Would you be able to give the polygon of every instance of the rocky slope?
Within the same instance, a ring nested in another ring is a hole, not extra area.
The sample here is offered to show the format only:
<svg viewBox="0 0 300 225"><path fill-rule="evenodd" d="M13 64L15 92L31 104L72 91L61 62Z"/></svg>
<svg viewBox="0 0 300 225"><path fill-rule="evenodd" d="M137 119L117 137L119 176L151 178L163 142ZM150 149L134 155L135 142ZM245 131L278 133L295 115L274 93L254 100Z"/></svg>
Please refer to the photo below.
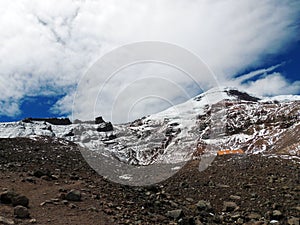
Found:
<svg viewBox="0 0 300 225"><path fill-rule="evenodd" d="M142 187L134 187L113 183L104 178L91 169L82 156L77 146L70 142L58 139L48 138L38 138L34 140L26 138L0 139L0 224L73 224L182 224L234 224L255 225L282 224L295 225L299 224L300 212L299 200L300 196L299 164L292 160L260 155L244 155L218 156L207 170L199 172L198 168L199 160L193 160L188 163L177 173L169 179L154 185ZM15 204L25 205L20 213L20 206ZM24 196L17 199L8 196ZM25 197L29 200L26 205Z"/></svg>

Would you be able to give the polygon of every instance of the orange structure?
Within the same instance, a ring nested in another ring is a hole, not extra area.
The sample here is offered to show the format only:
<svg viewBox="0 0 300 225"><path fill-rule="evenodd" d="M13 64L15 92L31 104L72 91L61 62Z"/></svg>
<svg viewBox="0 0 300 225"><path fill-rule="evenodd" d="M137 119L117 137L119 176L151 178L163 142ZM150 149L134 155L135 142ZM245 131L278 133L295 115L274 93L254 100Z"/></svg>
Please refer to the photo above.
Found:
<svg viewBox="0 0 300 225"><path fill-rule="evenodd" d="M217 152L217 155L221 155L236 154L242 154L245 152L241 149L236 149L238 150L221 150Z"/></svg>

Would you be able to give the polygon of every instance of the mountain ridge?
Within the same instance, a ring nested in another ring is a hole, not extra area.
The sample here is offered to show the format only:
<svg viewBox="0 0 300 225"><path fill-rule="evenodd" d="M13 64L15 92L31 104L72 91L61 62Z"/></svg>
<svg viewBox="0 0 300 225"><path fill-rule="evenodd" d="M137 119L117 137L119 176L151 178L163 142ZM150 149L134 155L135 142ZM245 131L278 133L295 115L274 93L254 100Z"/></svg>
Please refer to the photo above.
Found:
<svg viewBox="0 0 300 225"><path fill-rule="evenodd" d="M217 151L225 149L242 149L247 153L255 154L259 153L270 154L283 154L299 158L299 149L300 141L296 131L293 140L288 140L294 130L299 130L300 124L300 96L286 96L259 98L234 88L222 87L211 89L185 102L155 114L124 124L116 124L106 129L108 122L97 124L72 124L63 126L50 124L45 121L33 121L27 124L21 121L0 124L0 137L4 138L11 137L20 137L49 136L55 138L63 138L76 143L81 146L132 165L147 165L155 163L176 163L199 157L205 153L215 155Z"/></svg>

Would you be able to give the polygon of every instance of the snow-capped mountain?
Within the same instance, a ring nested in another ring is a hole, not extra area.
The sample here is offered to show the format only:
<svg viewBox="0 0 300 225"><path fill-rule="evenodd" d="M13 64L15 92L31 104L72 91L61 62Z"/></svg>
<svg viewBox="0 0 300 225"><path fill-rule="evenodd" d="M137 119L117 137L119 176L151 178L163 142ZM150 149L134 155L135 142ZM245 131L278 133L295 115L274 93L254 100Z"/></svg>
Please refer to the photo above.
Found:
<svg viewBox="0 0 300 225"><path fill-rule="evenodd" d="M76 143L91 150L133 165L149 165L157 162L170 163L180 162L209 153L214 155L218 150L229 149L242 149L247 153L282 154L297 157L300 153L300 96L281 96L261 99L232 88L214 88L186 102L168 109L162 112L139 119L130 123L113 125L98 118L97 124L81 123L66 125L53 125L48 122L31 120L0 124L0 138L48 136L62 138Z"/></svg>

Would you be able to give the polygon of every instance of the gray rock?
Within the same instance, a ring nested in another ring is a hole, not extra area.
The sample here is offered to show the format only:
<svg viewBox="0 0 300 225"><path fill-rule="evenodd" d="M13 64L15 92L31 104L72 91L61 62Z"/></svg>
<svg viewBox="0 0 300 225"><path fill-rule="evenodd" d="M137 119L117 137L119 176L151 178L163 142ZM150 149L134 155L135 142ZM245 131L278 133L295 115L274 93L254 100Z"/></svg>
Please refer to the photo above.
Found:
<svg viewBox="0 0 300 225"><path fill-rule="evenodd" d="M257 198L258 197L257 193L251 193L251 197L253 198Z"/></svg>
<svg viewBox="0 0 300 225"><path fill-rule="evenodd" d="M167 212L166 215L166 216L170 218L177 219L181 218L183 215L183 211L180 209L176 209L178 210L172 210Z"/></svg>
<svg viewBox="0 0 300 225"><path fill-rule="evenodd" d="M294 217L290 217L287 221L287 224L290 225L299 225L299 218Z"/></svg>
<svg viewBox="0 0 300 225"><path fill-rule="evenodd" d="M196 217L194 220L194 224L197 225L203 225L203 223L201 222L199 217Z"/></svg>
<svg viewBox="0 0 300 225"><path fill-rule="evenodd" d="M13 198L12 197L12 202L13 206L22 205L20 206L28 207L29 203L29 199L25 196L23 195L19 195L17 196Z"/></svg>
<svg viewBox="0 0 300 225"><path fill-rule="evenodd" d="M281 219L283 216L282 212L278 210L274 210L272 213L271 218L277 220Z"/></svg>
<svg viewBox="0 0 300 225"><path fill-rule="evenodd" d="M5 218L6 217L0 216L0 224L7 225L14 225L15 224L13 220Z"/></svg>
<svg viewBox="0 0 300 225"><path fill-rule="evenodd" d="M230 198L232 200L240 200L242 198L240 196L234 195L230 195L229 199Z"/></svg>
<svg viewBox="0 0 300 225"><path fill-rule="evenodd" d="M67 205L69 202L66 200L62 200L62 204Z"/></svg>
<svg viewBox="0 0 300 225"><path fill-rule="evenodd" d="M178 207L178 204L171 200L169 202L171 206L175 208Z"/></svg>
<svg viewBox="0 0 300 225"><path fill-rule="evenodd" d="M272 206L273 209L276 210L282 207L280 204L276 203L275 202Z"/></svg>
<svg viewBox="0 0 300 225"><path fill-rule="evenodd" d="M234 211L237 207L237 204L234 202L225 202L227 201L223 202L223 207L224 205L223 210L223 211L230 212Z"/></svg>
<svg viewBox="0 0 300 225"><path fill-rule="evenodd" d="M76 205L71 203L71 204L68 205L69 208L74 209L78 207Z"/></svg>
<svg viewBox="0 0 300 225"><path fill-rule="evenodd" d="M199 211L200 210L208 210L212 209L211 205L209 201L200 200L196 205Z"/></svg>
<svg viewBox="0 0 300 225"><path fill-rule="evenodd" d="M47 200L43 202L39 205L42 206L43 206L47 204L53 204L53 201L49 200Z"/></svg>
<svg viewBox="0 0 300 225"><path fill-rule="evenodd" d="M29 218L30 214L27 208L23 206L16 206L14 209L14 214L17 218L21 218L21 219L25 218Z"/></svg>
<svg viewBox="0 0 300 225"><path fill-rule="evenodd" d="M98 212L99 211L96 207L90 206L92 207L87 208L88 211L93 212Z"/></svg>
<svg viewBox="0 0 300 225"><path fill-rule="evenodd" d="M186 198L186 201L191 202L195 201L194 200L193 198Z"/></svg>
<svg viewBox="0 0 300 225"><path fill-rule="evenodd" d="M73 201L80 201L81 199L81 192L78 190L70 190L72 191L68 192L66 196L65 195L66 200Z"/></svg>
<svg viewBox="0 0 300 225"><path fill-rule="evenodd" d="M244 222L245 221L241 218L238 218L236 222L238 224L243 224Z"/></svg>
<svg viewBox="0 0 300 225"><path fill-rule="evenodd" d="M259 220L261 217L261 215L257 213L251 213L249 214L245 217L249 220Z"/></svg>
<svg viewBox="0 0 300 225"><path fill-rule="evenodd" d="M232 215L231 218L235 220L236 220L242 216L238 213L236 213Z"/></svg>
<svg viewBox="0 0 300 225"><path fill-rule="evenodd" d="M34 224L38 223L37 222L37 220L35 219L31 219L30 218L29 223Z"/></svg>

